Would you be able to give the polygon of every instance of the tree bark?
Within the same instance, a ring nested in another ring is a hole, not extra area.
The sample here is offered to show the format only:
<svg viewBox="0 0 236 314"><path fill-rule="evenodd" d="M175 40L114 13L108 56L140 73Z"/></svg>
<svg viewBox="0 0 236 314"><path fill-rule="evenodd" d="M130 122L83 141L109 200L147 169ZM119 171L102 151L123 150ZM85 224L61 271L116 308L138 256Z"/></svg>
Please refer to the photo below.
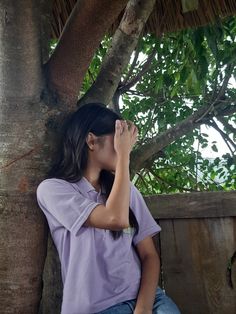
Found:
<svg viewBox="0 0 236 314"><path fill-rule="evenodd" d="M0 39L1 43L0 58L0 71L1 75L0 88L0 92L1 98L14 99L26 99L35 101L39 100L42 87L40 44L38 31L39 29L39 19L36 18L37 10L36 6L32 0L22 1L9 1L5 0L0 2L0 16L1 20Z"/></svg>
<svg viewBox="0 0 236 314"><path fill-rule="evenodd" d="M45 147L41 146L42 131L44 127L44 122L42 118L40 98L43 85L41 66L41 57L39 23L39 8L36 1L28 0L11 1L7 0L0 2L0 41L1 45L0 54L0 158L0 228L1 232L0 245L0 314L21 313L37 313L42 291L42 274L46 251L46 243L47 237L45 220L38 208L35 196L35 188L37 181L44 169L47 156Z"/></svg>
<svg viewBox="0 0 236 314"><path fill-rule="evenodd" d="M148 0L144 1L136 0L130 0L128 4L120 24L113 37L111 45L107 54L102 64L101 69L94 83L82 99L78 100L80 105L95 101L101 102L105 104L109 104L118 86L122 74L129 61L131 55L137 44L141 32L147 20L153 9L156 0Z"/></svg>
<svg viewBox="0 0 236 314"><path fill-rule="evenodd" d="M47 256L45 262L43 276L43 286L42 297L38 314L61 314L61 309L63 293L63 285L61 275L61 266L59 256L57 250L53 241L50 233L49 233L47 249Z"/></svg>
<svg viewBox="0 0 236 314"><path fill-rule="evenodd" d="M105 33L128 2L128 0L116 0L112 1L108 0L78 0L76 5L73 10L70 17L60 38L57 46L54 52L46 66L49 82L49 86L55 95L54 99L72 106L76 104L82 82L91 60Z"/></svg>

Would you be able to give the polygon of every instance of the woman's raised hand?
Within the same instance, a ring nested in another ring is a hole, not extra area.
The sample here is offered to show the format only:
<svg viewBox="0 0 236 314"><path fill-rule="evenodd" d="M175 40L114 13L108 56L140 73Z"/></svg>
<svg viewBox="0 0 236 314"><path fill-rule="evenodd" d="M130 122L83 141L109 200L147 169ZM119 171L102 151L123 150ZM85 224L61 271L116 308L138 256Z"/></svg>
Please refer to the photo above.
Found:
<svg viewBox="0 0 236 314"><path fill-rule="evenodd" d="M134 145L137 140L138 133L138 129L131 121L121 120L116 120L115 132L114 139L114 148L118 156L129 156L130 152L131 152Z"/></svg>

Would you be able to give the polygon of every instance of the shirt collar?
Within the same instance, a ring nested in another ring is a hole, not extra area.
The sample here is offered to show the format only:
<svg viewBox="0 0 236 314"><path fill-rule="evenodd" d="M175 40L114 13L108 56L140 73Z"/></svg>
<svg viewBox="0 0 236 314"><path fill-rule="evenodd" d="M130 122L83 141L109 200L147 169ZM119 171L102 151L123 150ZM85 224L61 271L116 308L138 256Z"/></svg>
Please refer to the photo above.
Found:
<svg viewBox="0 0 236 314"><path fill-rule="evenodd" d="M96 191L94 192L101 194L105 194L105 192L103 188L98 192L96 190L93 186L87 179L87 178L83 176L77 183L78 186L81 191L81 192L85 192L87 193L92 191Z"/></svg>

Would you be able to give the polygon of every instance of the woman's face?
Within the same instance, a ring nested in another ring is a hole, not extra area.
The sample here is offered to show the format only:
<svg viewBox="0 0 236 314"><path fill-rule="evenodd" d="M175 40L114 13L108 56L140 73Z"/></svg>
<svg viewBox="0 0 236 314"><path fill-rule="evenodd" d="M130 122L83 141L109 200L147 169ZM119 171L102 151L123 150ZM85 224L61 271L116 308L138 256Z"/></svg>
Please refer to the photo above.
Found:
<svg viewBox="0 0 236 314"><path fill-rule="evenodd" d="M116 152L114 148L114 134L108 134L110 135L105 135L98 138L97 146L96 151L96 155L94 155L96 161L101 169L103 169L111 171L115 171L116 167L117 157Z"/></svg>

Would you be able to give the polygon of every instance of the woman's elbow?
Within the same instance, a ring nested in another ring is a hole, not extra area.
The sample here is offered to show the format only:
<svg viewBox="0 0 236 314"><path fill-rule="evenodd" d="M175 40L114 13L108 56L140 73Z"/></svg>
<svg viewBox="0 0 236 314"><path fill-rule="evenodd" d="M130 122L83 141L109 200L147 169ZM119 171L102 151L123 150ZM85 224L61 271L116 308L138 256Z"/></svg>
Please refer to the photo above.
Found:
<svg viewBox="0 0 236 314"><path fill-rule="evenodd" d="M112 217L110 220L110 226L111 230L118 231L120 231L121 230L129 227L129 221L127 220L122 219L124 220L120 219L122 218Z"/></svg>

